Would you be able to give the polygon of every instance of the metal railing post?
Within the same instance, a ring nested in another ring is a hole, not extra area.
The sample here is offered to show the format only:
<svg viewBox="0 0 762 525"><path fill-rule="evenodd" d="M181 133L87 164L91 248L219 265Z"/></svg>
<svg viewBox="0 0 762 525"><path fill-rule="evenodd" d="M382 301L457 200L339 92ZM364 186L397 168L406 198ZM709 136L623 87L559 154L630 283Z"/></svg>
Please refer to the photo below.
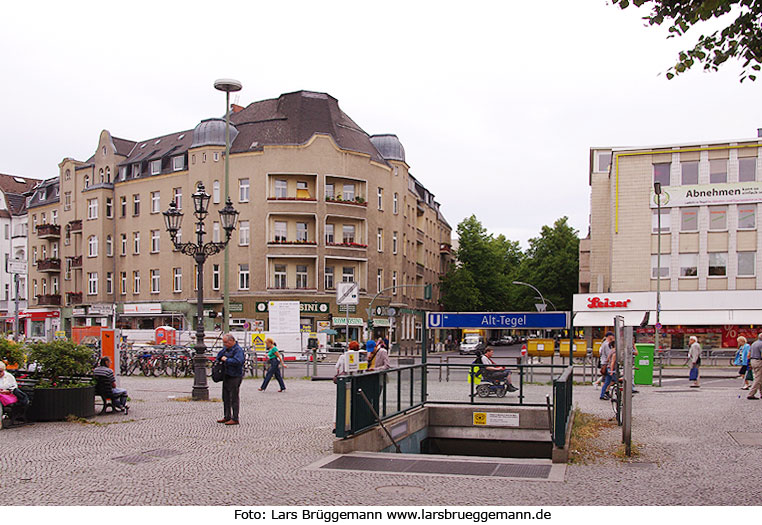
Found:
<svg viewBox="0 0 762 525"><path fill-rule="evenodd" d="M346 418L346 379L340 376L337 380L337 394L336 411L335 434L337 438L342 438L346 437L346 430L345 426Z"/></svg>

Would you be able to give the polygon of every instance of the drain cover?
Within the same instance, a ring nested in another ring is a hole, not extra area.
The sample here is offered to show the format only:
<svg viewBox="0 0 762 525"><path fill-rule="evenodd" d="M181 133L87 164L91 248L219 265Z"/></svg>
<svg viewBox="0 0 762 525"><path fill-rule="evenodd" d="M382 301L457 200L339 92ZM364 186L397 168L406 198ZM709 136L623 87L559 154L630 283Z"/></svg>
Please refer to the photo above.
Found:
<svg viewBox="0 0 762 525"><path fill-rule="evenodd" d="M422 493L424 491L423 487L400 485L395 485L393 486L384 486L376 488L377 492L387 494L396 494L401 495Z"/></svg>

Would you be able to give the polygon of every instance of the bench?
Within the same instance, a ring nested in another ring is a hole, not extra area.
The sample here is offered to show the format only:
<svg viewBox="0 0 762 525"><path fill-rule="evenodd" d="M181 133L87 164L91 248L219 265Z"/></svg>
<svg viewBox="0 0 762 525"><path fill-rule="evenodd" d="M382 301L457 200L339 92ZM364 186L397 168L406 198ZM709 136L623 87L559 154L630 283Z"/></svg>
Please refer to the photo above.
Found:
<svg viewBox="0 0 762 525"><path fill-rule="evenodd" d="M23 391L29 399L29 403L26 406L16 403L6 406L0 406L0 428L8 428L18 426L22 426L28 423L26 415L29 405L31 405L34 395L34 387L37 382L36 380L22 377L16 379L19 390Z"/></svg>
<svg viewBox="0 0 762 525"><path fill-rule="evenodd" d="M95 387L95 394L100 398L102 405L102 410L100 411L100 415L104 415L108 413L119 413L123 412L128 415L129 407L126 403L123 410L119 410L114 407L112 396L112 386L110 382L107 378L100 376L96 376L95 379L96 382ZM108 410L109 406L112 410Z"/></svg>

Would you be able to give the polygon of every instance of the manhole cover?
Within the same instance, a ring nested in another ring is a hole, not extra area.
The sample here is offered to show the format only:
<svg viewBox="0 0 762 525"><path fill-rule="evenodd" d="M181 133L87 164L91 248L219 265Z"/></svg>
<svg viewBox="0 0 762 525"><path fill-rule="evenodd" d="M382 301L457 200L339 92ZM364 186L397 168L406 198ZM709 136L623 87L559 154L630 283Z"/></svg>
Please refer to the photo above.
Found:
<svg viewBox="0 0 762 525"><path fill-rule="evenodd" d="M737 444L745 446L762 446L762 433L750 432L729 432L729 435L735 440Z"/></svg>
<svg viewBox="0 0 762 525"><path fill-rule="evenodd" d="M399 495L416 494L424 492L424 488L415 486L395 485L397 486L382 486L376 488L377 492L387 494L395 494Z"/></svg>

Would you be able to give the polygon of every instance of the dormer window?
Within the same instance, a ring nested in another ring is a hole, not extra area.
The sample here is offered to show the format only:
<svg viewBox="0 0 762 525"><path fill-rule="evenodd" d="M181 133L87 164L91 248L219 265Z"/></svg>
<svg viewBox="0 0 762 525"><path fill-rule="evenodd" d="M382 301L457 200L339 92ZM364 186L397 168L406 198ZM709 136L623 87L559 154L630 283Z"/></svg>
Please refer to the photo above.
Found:
<svg viewBox="0 0 762 525"><path fill-rule="evenodd" d="M185 167L184 156L180 155L181 156L177 156L173 157L173 171L180 171L184 169Z"/></svg>
<svg viewBox="0 0 762 525"><path fill-rule="evenodd" d="M119 180L124 181L126 178L127 172L127 168L126 166L123 166L119 167Z"/></svg>
<svg viewBox="0 0 762 525"><path fill-rule="evenodd" d="M160 160L151 161L150 166L150 171L152 175L156 175L161 173L161 160L159 159Z"/></svg>
<svg viewBox="0 0 762 525"><path fill-rule="evenodd" d="M139 178L141 174L141 172L140 163L136 163L132 165L132 177L135 178Z"/></svg>

